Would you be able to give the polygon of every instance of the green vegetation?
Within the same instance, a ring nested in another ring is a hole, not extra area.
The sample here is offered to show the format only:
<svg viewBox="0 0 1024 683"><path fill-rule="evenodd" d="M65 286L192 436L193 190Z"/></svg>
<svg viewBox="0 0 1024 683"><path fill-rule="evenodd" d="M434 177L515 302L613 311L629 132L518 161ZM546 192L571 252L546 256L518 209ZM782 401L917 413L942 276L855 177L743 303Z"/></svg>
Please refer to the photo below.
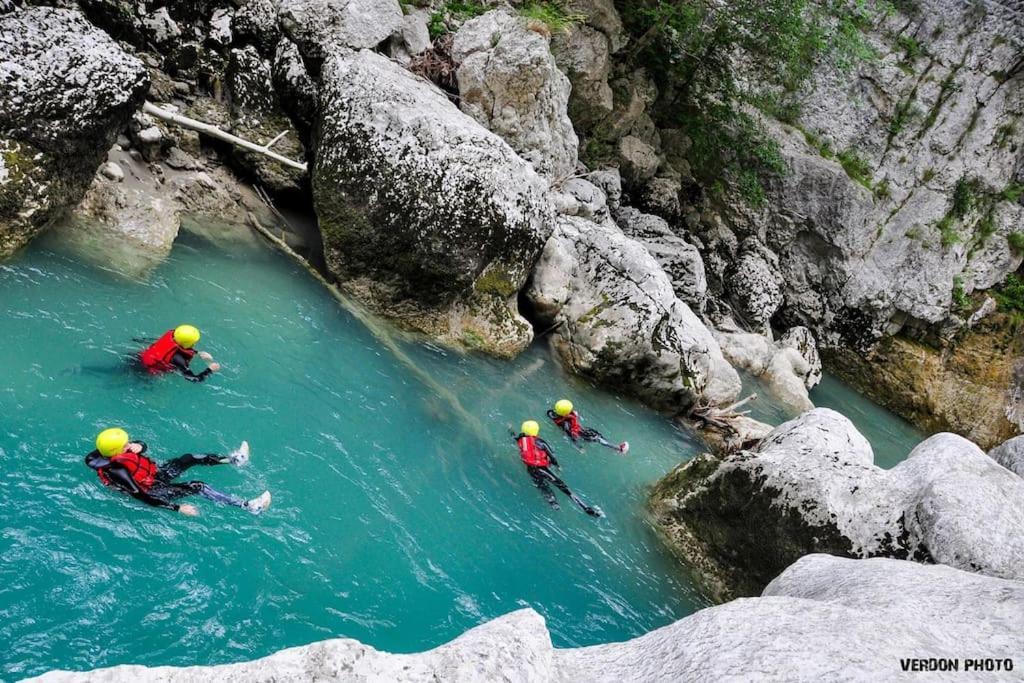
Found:
<svg viewBox="0 0 1024 683"><path fill-rule="evenodd" d="M805 139L808 145L816 150L822 156L829 159L835 159L835 153L827 143L822 141L815 135L807 131L803 131Z"/></svg>
<svg viewBox="0 0 1024 683"><path fill-rule="evenodd" d="M1010 274L1002 285L990 291L999 305L1000 310L1009 313L1024 313L1024 278L1016 274Z"/></svg>
<svg viewBox="0 0 1024 683"><path fill-rule="evenodd" d="M571 9L567 4L558 0L548 0L544 1L530 1L519 9L519 14L532 22L538 22L546 27L547 31L552 34L559 33L567 33L572 26L584 20L584 15Z"/></svg>
<svg viewBox="0 0 1024 683"><path fill-rule="evenodd" d="M1012 250L1017 253L1024 253L1024 232L1014 231L1007 235L1007 242Z"/></svg>
<svg viewBox="0 0 1024 683"><path fill-rule="evenodd" d="M1002 190L998 196L999 199L1003 201L1016 202L1024 195L1024 184L1022 184L1011 182Z"/></svg>
<svg viewBox="0 0 1024 683"><path fill-rule="evenodd" d="M869 189L872 189L871 177L872 173L870 166L853 148L849 148L839 153L837 157L839 162L843 167L849 177Z"/></svg>
<svg viewBox="0 0 1024 683"><path fill-rule="evenodd" d="M1012 123L1000 125L993 138L993 142L998 148L1003 149L1010 143L1010 141L1016 133L1016 126Z"/></svg>
<svg viewBox="0 0 1024 683"><path fill-rule="evenodd" d="M943 248L947 248L961 241L961 237L955 224L955 219L949 213L936 224L940 234L940 242Z"/></svg>
<svg viewBox="0 0 1024 683"><path fill-rule="evenodd" d="M953 283L952 297L955 308L960 311L966 310L969 306L970 300L965 290L961 276L954 276Z"/></svg>
<svg viewBox="0 0 1024 683"><path fill-rule="evenodd" d="M760 121L743 106L749 104L784 121L795 122L799 114L795 96L816 64L826 59L843 68L874 55L862 32L892 10L888 3L869 3L863 0L738 0L724 3L713 0L638 0L620 5L624 22L633 42L626 58L646 68L666 95L653 112L662 127L680 128L693 142L689 161L705 187L729 186L754 203L764 199L763 181L785 171L776 143L768 135ZM743 79L736 79L736 54L744 55Z"/></svg>
<svg viewBox="0 0 1024 683"><path fill-rule="evenodd" d="M963 176L957 183L954 189L950 213L956 218L960 219L964 218L967 214L977 203L980 190L980 183L975 179L969 180Z"/></svg>
<svg viewBox="0 0 1024 683"><path fill-rule="evenodd" d="M904 53L904 62L913 62L924 55L924 51L920 43L914 37L903 35L897 39L897 45Z"/></svg>
<svg viewBox="0 0 1024 683"><path fill-rule="evenodd" d="M874 186L873 192L875 197L880 200L888 199L891 195L891 189L887 178Z"/></svg>
<svg viewBox="0 0 1024 683"><path fill-rule="evenodd" d="M482 3L471 0L449 0L443 6L432 14L427 28L433 41L452 30L452 23L459 23L486 13L490 8Z"/></svg>
<svg viewBox="0 0 1024 683"><path fill-rule="evenodd" d="M927 183L931 181L935 177L936 173L935 169L928 167L923 173L921 179L922 183Z"/></svg>
<svg viewBox="0 0 1024 683"><path fill-rule="evenodd" d="M937 119L942 107L949 98L955 93L959 91L961 86L955 82L955 78L960 66L959 65L951 71L942 82L940 86L940 91L922 126L917 135L918 140L933 126Z"/></svg>

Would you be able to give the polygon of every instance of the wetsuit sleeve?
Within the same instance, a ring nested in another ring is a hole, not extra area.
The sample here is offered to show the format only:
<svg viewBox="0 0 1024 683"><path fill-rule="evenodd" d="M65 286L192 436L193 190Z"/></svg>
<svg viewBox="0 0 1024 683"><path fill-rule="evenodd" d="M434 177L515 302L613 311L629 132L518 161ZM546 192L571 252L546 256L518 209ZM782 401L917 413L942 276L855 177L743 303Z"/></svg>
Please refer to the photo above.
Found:
<svg viewBox="0 0 1024 683"><path fill-rule="evenodd" d="M152 496L140 488L125 468L116 463L110 463L104 470L111 483L133 497L149 505L175 511L179 510L180 505Z"/></svg>
<svg viewBox="0 0 1024 683"><path fill-rule="evenodd" d="M189 366L189 361L185 356L180 353L175 353L171 360L172 365L176 367L187 380L195 382L202 382L213 372L208 368L197 374L192 371Z"/></svg>
<svg viewBox="0 0 1024 683"><path fill-rule="evenodd" d="M543 450L548 454L550 461L557 467L561 467L557 459L553 450L547 442L540 438L537 438L536 441L538 447Z"/></svg>

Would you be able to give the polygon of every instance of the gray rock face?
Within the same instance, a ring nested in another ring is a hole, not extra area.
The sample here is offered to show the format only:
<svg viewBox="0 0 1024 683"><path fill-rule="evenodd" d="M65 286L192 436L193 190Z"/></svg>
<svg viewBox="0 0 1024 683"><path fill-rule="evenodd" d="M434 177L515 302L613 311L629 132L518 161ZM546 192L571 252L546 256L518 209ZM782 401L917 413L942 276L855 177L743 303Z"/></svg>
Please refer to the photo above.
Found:
<svg viewBox="0 0 1024 683"><path fill-rule="evenodd" d="M599 224L579 217L562 216L535 269L527 293L538 315L547 325L561 323L550 338L566 365L577 372L635 393L657 407L684 411L700 399L715 404L728 402L740 391L739 377L724 359L711 333L689 307L676 297L671 281L644 246L624 235L613 223Z"/></svg>
<svg viewBox="0 0 1024 683"><path fill-rule="evenodd" d="M256 46L263 55L271 56L281 36L278 20L278 15L280 8L280 0L247 0L234 14L231 24L231 28L237 42L243 45L248 43Z"/></svg>
<svg viewBox="0 0 1024 683"><path fill-rule="evenodd" d="M516 312L516 297L550 232L553 221L545 182L505 142L459 110L436 88L381 56L367 51L330 57L324 64L319 85L321 119L317 127L313 190L330 271L373 307L433 336L503 354L513 354L525 347L533 336L529 325Z"/></svg>
<svg viewBox="0 0 1024 683"><path fill-rule="evenodd" d="M703 313L707 299L707 283L703 260L697 247L675 234L664 219L632 208L622 208L616 214L616 218L624 233L630 237L641 242L662 267L672 280L673 289L676 295L698 314Z"/></svg>
<svg viewBox="0 0 1024 683"><path fill-rule="evenodd" d="M280 98L289 103L288 114L306 139L313 126L318 104L317 87L309 75L296 45L289 40L281 40L276 49L272 65L272 76L274 87Z"/></svg>
<svg viewBox="0 0 1024 683"><path fill-rule="evenodd" d="M65 683L101 679L110 683L157 679L170 683L204 680L259 682L337 679L407 681L437 680L457 683L494 680L547 682L574 681L659 683L663 681L784 680L919 681L922 673L902 671L900 659L960 657L1015 659L1024 648L1024 583L985 577L945 567L884 559L854 560L811 554L790 567L768 586L763 596L709 608L640 637L625 642L575 649L553 649L542 617L532 610L521 610L476 627L450 643L424 653L404 655L386 654L352 640L331 640L289 649L255 661L209 667L159 667L123 666L83 673L49 672L35 681ZM1017 672L984 673L985 680L1016 680ZM969 677L962 671L950 680ZM927 674L930 681L941 675Z"/></svg>
<svg viewBox="0 0 1024 683"><path fill-rule="evenodd" d="M753 329L770 334L770 320L782 303L783 295L776 275L763 255L754 249L742 252L730 270L727 282L733 304L737 312Z"/></svg>
<svg viewBox="0 0 1024 683"><path fill-rule="evenodd" d="M13 252L81 199L110 146L143 98L149 82L145 67L75 11L33 6L0 16L0 256Z"/></svg>
<svg viewBox="0 0 1024 683"><path fill-rule="evenodd" d="M335 50L374 48L400 28L403 14L397 0L282 0L279 12L279 24L288 37L297 44L304 57L319 62Z"/></svg>
<svg viewBox="0 0 1024 683"><path fill-rule="evenodd" d="M1001 465L1020 476L1024 478L1024 436L1018 436L1007 441L989 451L989 456Z"/></svg>
<svg viewBox="0 0 1024 683"><path fill-rule="evenodd" d="M456 34L452 48L452 56L456 64L461 106L464 111L490 130L501 136L524 158L531 162L539 172L557 177L570 175L576 167L578 140L567 112L570 89L570 82L558 68L549 48L549 39L529 29L522 18L505 10L496 10L466 22Z"/></svg>
<svg viewBox="0 0 1024 683"><path fill-rule="evenodd" d="M938 434L921 443L905 461L888 471L873 466L871 447L844 416L820 407L778 427L754 449L726 457L722 462L694 461L677 469L660 482L651 500L660 522L680 548L695 555L712 584L746 594L756 591L796 558L814 551L850 557L882 556L932 561L988 575L1019 580L1024 578L1024 481L998 465L970 442L952 434Z"/></svg>
<svg viewBox="0 0 1024 683"><path fill-rule="evenodd" d="M233 49L229 54L225 80L229 97L230 133L259 144L266 144L282 133L286 134L274 144L274 151L300 162L304 159L305 151L298 134L282 108L274 87L270 62L264 59L252 44L240 49ZM304 172L281 164L265 156L240 149L231 149L232 158L258 182L274 193L301 192L307 176Z"/></svg>
<svg viewBox="0 0 1024 683"><path fill-rule="evenodd" d="M609 43L608 37L596 29L586 25L580 25L567 32L554 35L551 40L551 48L558 66L568 77L572 86L569 102L568 114L577 128L587 129L610 115L614 108L613 92L608 82L611 66Z"/></svg>

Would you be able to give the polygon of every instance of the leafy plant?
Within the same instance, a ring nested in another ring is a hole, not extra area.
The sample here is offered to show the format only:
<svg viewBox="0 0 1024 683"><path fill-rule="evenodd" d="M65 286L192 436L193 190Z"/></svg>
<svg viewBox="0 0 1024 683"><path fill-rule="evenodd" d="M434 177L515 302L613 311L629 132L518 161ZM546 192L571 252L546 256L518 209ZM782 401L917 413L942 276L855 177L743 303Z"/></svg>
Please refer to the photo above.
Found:
<svg viewBox="0 0 1024 683"><path fill-rule="evenodd" d="M1007 242L1012 250L1017 253L1024 253L1024 232L1015 231L1007 234Z"/></svg>
<svg viewBox="0 0 1024 683"><path fill-rule="evenodd" d="M567 33L572 26L583 21L586 17L582 14L571 9L563 2L556 0L547 0L545 1L531 1L519 9L519 14L532 22L537 22L544 26L550 34L561 33Z"/></svg>
<svg viewBox="0 0 1024 683"><path fill-rule="evenodd" d="M967 309L970 303L970 300L966 292L961 276L954 276L953 283L952 297L955 308L961 311Z"/></svg>
<svg viewBox="0 0 1024 683"><path fill-rule="evenodd" d="M1024 313L1024 280L1019 275L1014 273L1009 275L1001 286L991 290L994 297L999 305L999 308L1005 312L1009 312Z"/></svg>
<svg viewBox="0 0 1024 683"><path fill-rule="evenodd" d="M902 35L897 40L897 45L904 53L904 60L908 62L914 62L923 55L924 51L920 43L916 39L911 36Z"/></svg>
<svg viewBox="0 0 1024 683"><path fill-rule="evenodd" d="M470 0L450 0L431 15L428 25L428 30L432 41L451 31L450 22L461 22L482 15L488 11L489 7L481 3Z"/></svg>
<svg viewBox="0 0 1024 683"><path fill-rule="evenodd" d="M943 248L947 248L961 241L961 237L956 227L954 217L947 213L936 225L940 235L940 242Z"/></svg>
<svg viewBox="0 0 1024 683"><path fill-rule="evenodd" d="M1011 182L999 193L999 199L1003 201L1016 202L1024 195L1024 184L1022 184Z"/></svg>
<svg viewBox="0 0 1024 683"><path fill-rule="evenodd" d="M850 178L870 189L872 188L871 179L871 168L867 161L862 158L853 148L848 148L837 155L838 160Z"/></svg>

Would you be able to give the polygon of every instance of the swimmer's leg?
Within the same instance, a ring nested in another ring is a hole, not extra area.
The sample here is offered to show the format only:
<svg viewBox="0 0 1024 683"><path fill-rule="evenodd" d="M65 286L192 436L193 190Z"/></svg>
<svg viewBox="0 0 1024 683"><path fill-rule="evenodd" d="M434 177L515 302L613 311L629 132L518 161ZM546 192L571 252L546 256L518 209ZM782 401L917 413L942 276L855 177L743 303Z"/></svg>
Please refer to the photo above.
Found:
<svg viewBox="0 0 1024 683"><path fill-rule="evenodd" d="M629 448L628 442L623 442L620 444L614 444L610 442L598 431L591 429L584 429L580 436L584 440L591 442L597 443L603 446L621 453L626 453Z"/></svg>
<svg viewBox="0 0 1024 683"><path fill-rule="evenodd" d="M600 510L588 505L568 488L567 484L547 468L535 468L539 471L538 476L545 478L552 483L583 510L588 515L597 517L601 516Z"/></svg>
<svg viewBox="0 0 1024 683"><path fill-rule="evenodd" d="M548 484L548 481L541 472L544 468L529 466L527 468L530 475L536 486L541 492L550 506L555 509L561 509L553 492Z"/></svg>
<svg viewBox="0 0 1024 683"><path fill-rule="evenodd" d="M161 464L158 469L158 476L165 481L169 482L178 477L190 467L198 465L209 465L228 464L232 462L230 456L226 456L215 454L186 454Z"/></svg>
<svg viewBox="0 0 1024 683"><path fill-rule="evenodd" d="M188 489L189 493L184 495L198 495L219 504L242 508L253 514L260 514L271 505L271 495L268 490L254 499L246 500L234 495L219 491L200 481L191 481L183 484L177 484L172 486Z"/></svg>

